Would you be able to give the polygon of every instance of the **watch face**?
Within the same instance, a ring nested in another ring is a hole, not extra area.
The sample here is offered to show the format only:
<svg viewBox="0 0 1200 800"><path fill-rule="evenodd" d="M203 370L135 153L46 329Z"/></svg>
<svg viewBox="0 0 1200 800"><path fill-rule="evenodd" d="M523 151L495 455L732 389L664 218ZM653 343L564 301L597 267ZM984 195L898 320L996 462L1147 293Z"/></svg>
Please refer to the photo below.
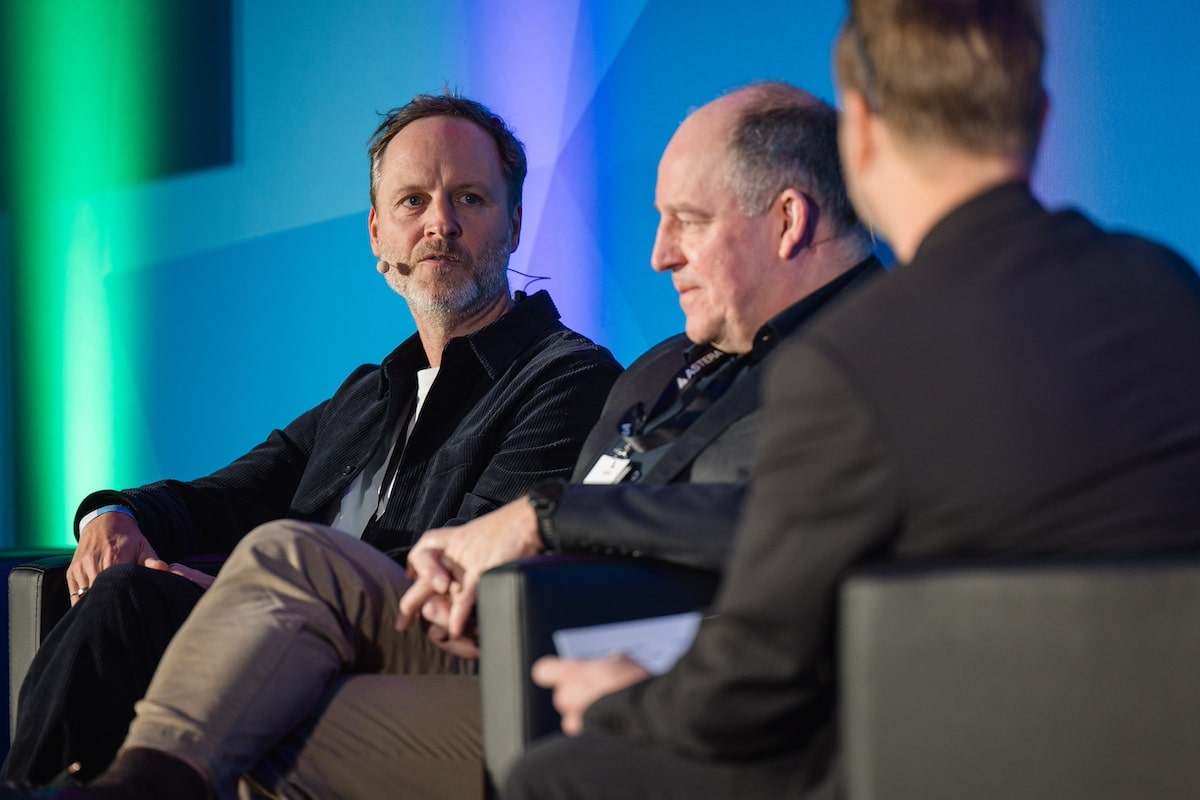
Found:
<svg viewBox="0 0 1200 800"><path fill-rule="evenodd" d="M548 505L552 506L561 496L565 489L565 483L558 480L551 480L549 481L543 481L537 484L531 489L530 494L531 499L536 506Z"/></svg>

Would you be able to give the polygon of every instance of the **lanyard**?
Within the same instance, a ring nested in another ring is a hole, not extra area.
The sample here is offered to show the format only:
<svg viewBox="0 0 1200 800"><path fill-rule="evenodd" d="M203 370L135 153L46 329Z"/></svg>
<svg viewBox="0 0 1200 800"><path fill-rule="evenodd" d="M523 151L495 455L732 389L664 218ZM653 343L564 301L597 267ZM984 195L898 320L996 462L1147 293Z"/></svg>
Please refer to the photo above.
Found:
<svg viewBox="0 0 1200 800"><path fill-rule="evenodd" d="M728 389L747 362L747 356L734 357L711 348L691 363L665 388L649 415L645 414L643 404L637 403L626 412L618 425L618 432L624 444L619 455L627 456L630 451L643 453L673 442ZM673 408L678 409L670 414L665 413Z"/></svg>

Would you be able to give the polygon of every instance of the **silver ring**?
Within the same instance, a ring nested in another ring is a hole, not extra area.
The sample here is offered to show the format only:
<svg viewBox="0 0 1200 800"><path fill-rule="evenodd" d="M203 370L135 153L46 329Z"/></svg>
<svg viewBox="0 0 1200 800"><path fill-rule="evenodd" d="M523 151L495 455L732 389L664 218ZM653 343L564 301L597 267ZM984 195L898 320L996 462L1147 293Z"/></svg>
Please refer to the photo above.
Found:
<svg viewBox="0 0 1200 800"><path fill-rule="evenodd" d="M82 597L84 595L89 591L89 587L81 587L80 589L72 593L72 596L78 597Z"/></svg>

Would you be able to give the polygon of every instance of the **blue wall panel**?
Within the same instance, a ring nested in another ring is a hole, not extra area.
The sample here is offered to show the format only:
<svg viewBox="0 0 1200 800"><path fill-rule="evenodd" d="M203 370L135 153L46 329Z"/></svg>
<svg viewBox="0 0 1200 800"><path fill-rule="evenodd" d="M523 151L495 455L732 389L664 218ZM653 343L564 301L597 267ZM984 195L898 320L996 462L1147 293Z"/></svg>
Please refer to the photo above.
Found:
<svg viewBox="0 0 1200 800"><path fill-rule="evenodd" d="M495 107L528 145L531 169L526 191L525 228L513 268L550 279L531 284L553 292L568 322L610 346L624 362L683 325L670 280L649 270L648 259L657 220L652 205L657 158L687 110L747 81L781 77L831 99L830 44L840 21L842 3L764 0L733 5L660 0L492 0L328 2L236 2L233 7L233 163L123 188L105 198L140 223L140 242L105 278L114 311L138 319L137 335L115 347L113 387L126 419L115 422L114 482L127 486L164 476L188 478L213 470L327 395L356 364L379 359L413 330L406 310L376 273L366 237L367 167L364 144L382 112L419 92L454 87ZM1191 41L1200 10L1182 6L1155 16L1134 0L1049 0L1049 78L1052 106L1035 186L1054 204L1078 204L1104 221L1151 234L1200 262L1200 231L1192 218L1200 203L1200 165L1189 147L1200 124L1200 108L1180 92L1200 79ZM0 507L11 500L11 436L0 434ZM14 380L0 357L0 381L6 398Z"/></svg>

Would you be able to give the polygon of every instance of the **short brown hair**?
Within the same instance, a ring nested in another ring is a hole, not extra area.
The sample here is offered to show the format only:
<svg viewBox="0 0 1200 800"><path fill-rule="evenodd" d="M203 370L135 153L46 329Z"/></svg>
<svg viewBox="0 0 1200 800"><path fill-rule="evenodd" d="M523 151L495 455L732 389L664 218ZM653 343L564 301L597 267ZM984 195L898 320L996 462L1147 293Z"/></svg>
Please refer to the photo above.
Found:
<svg viewBox="0 0 1200 800"><path fill-rule="evenodd" d="M373 207L376 202L376 194L381 175L383 155L390 141L405 127L420 119L441 116L462 119L475 123L492 137L498 148L501 171L507 185L509 210L513 211L521 204L523 185L527 172L527 162L524 147L502 119L481 103L465 98L448 90L441 95L418 94L409 103L389 111L367 143L371 163L370 180L370 198Z"/></svg>
<svg viewBox="0 0 1200 800"><path fill-rule="evenodd" d="M849 13L836 46L835 68L842 87L862 93L871 110L912 141L949 143L981 155L1018 155L1031 160L1037 146L1046 98L1041 76L1044 53L1044 31L1040 0L850 0Z"/></svg>

